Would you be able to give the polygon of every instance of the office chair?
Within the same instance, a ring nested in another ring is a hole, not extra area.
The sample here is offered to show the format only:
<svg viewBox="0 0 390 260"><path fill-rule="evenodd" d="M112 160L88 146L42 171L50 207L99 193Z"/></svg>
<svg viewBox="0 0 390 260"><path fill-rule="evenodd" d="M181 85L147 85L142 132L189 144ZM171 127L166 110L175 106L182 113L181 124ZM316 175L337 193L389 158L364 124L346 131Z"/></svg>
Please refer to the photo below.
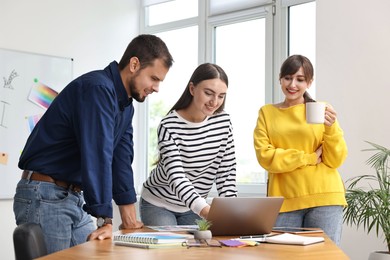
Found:
<svg viewBox="0 0 390 260"><path fill-rule="evenodd" d="M24 223L17 226L14 231L13 236L15 256L15 260L29 260L43 256L47 254L47 250L42 230L39 224L33 223Z"/></svg>

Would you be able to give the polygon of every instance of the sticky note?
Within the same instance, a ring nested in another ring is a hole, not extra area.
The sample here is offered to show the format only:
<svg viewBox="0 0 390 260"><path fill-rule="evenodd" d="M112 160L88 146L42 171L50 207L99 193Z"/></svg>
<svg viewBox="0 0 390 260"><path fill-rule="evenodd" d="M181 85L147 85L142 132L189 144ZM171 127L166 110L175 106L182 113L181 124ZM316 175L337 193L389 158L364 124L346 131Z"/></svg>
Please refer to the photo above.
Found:
<svg viewBox="0 0 390 260"><path fill-rule="evenodd" d="M227 240L219 240L220 243L226 246L231 247L239 247L246 246L247 244L242 242L238 240L235 240L229 239Z"/></svg>
<svg viewBox="0 0 390 260"><path fill-rule="evenodd" d="M2 164L7 165L8 161L8 157L9 157L7 153L0 152L0 164Z"/></svg>

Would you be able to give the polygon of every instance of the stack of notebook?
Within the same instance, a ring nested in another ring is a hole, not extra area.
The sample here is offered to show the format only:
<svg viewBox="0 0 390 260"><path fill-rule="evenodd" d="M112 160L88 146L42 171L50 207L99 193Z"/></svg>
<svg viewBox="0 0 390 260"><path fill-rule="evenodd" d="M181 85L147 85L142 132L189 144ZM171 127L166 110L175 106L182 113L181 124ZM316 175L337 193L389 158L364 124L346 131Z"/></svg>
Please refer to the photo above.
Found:
<svg viewBox="0 0 390 260"><path fill-rule="evenodd" d="M153 248L174 247L181 247L183 243L189 239L193 238L193 235L186 234L182 234L170 232L141 232L143 233L138 233L114 234L113 241L115 245L119 245L126 246L144 248Z"/></svg>

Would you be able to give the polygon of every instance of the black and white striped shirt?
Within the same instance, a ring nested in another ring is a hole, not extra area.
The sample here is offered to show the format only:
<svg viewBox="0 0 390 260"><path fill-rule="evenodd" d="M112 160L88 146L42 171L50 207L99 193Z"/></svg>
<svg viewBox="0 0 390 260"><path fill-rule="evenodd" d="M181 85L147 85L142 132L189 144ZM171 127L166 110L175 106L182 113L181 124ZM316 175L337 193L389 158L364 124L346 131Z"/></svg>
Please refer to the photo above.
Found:
<svg viewBox="0 0 390 260"><path fill-rule="evenodd" d="M176 212L184 212L190 209L198 214L207 205L206 198L215 181L219 197L232 197L237 196L236 181L236 165L234 141L230 116L225 112L220 113L206 118L203 122L197 123L190 122L181 117L176 111L172 112L162 119L158 128L158 146L160 154L160 160L156 167L151 172L150 176L143 185L142 198L155 205Z"/></svg>

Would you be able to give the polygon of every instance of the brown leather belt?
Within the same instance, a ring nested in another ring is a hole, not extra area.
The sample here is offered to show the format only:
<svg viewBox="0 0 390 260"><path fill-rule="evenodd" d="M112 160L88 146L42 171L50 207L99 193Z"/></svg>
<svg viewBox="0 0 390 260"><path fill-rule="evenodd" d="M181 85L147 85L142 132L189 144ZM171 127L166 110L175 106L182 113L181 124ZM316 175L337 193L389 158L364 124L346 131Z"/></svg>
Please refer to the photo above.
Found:
<svg viewBox="0 0 390 260"><path fill-rule="evenodd" d="M49 176L38 172L32 172L30 178L30 180L41 181L46 182L53 183L60 187L76 192L81 192L82 190L80 186L68 183L68 182L56 180ZM30 173L30 171L24 170L22 175L22 179L27 179Z"/></svg>

